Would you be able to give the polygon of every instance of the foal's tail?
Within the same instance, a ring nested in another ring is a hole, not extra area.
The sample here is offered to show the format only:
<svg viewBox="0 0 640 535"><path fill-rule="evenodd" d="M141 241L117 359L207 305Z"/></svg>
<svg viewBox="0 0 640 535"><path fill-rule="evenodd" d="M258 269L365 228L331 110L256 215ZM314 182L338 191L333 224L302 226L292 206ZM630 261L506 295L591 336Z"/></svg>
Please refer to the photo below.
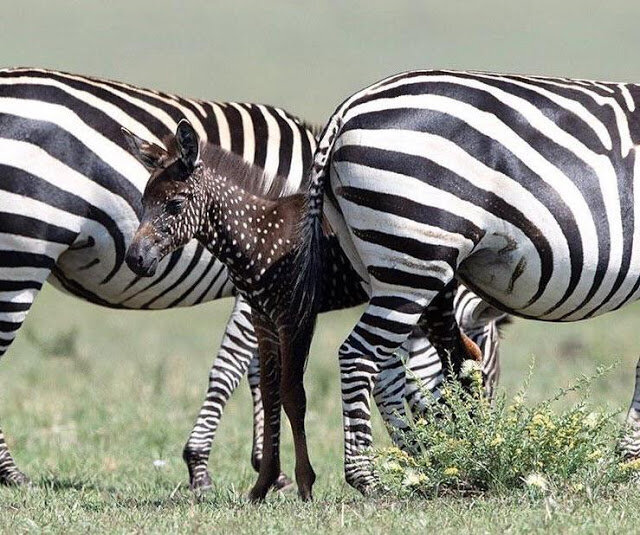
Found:
<svg viewBox="0 0 640 535"><path fill-rule="evenodd" d="M325 184L334 144L337 137L342 127L342 106L332 116L319 138L313 161L309 173L309 190L307 194L307 208L300 222L300 232L299 236L301 244L296 261L296 272L295 293L299 301L300 307L301 320L314 321L320 307L322 299L319 294L322 280L323 267L322 248L322 240L323 234L322 225Z"/></svg>

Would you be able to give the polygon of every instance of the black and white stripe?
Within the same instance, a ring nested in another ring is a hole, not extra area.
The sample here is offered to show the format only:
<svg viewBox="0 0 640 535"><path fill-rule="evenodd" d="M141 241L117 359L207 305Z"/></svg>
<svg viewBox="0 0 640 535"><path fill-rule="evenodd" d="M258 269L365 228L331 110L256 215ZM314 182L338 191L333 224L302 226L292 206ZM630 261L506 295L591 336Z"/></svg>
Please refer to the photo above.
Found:
<svg viewBox="0 0 640 535"><path fill-rule="evenodd" d="M336 110L320 140L312 174L312 196L309 229L317 226L322 204L325 176L330 176L325 210L356 270L371 283L371 299L363 316L340 350L346 437L346 472L348 481L364 492L377 482L364 452L369 445L367 405L372 377L384 366L419 321L437 331L439 349L452 356L453 371L459 371L464 353L453 317L448 289L457 278L500 309L524 317L553 321L580 320L610 311L636 299L640 292L640 224L635 187L640 174L637 152L640 139L640 85L473 72L418 71L392 76L353 95Z"/></svg>
<svg viewBox="0 0 640 535"><path fill-rule="evenodd" d="M187 116L203 140L210 140L265 169L271 176L286 176L292 192L300 187L315 146L315 137L309 128L281 109L255 104L205 102L134 87L128 84L39 69L0 69L0 356L8 349L45 279L61 289L88 301L112 308L159 309L193 305L234 294L224 266L194 242L170 256L151 280L136 278L123 263L124 254L139 221L141 195L149 173L129 154L121 127L159 143L174 131L178 121ZM262 425L255 356L255 337L247 305L239 297L226 328L221 348L211 370L207 395L184 452L195 485L208 485L206 465L211 445L224 405L248 368L255 370L250 379L255 411L254 466L259 462ZM326 310L351 306L365 299L346 259L335 244L329 257L336 269L329 271L325 285ZM0 482L21 482L23 478L8 452L0 431Z"/></svg>

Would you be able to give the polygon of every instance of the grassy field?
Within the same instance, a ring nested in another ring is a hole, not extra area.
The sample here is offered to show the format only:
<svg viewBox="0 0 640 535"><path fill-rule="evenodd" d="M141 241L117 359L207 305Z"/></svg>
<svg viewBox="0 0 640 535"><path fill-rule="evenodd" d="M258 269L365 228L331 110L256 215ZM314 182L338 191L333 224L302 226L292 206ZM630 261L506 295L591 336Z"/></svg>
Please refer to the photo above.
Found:
<svg viewBox="0 0 640 535"><path fill-rule="evenodd" d="M322 316L306 380L310 401L308 424L311 457L318 476L313 504L301 504L292 493L271 496L263 506L250 505L243 499L255 478L249 464L251 433L248 388L243 383L227 409L210 463L215 489L198 500L189 492L180 452L201 401L209 366L229 311L230 301L170 312L123 312L103 310L47 289L40 297L15 345L0 365L0 420L19 465L35 480L34 489L0 489L0 531L5 532L193 532L219 530L274 532L403 532L434 528L443 533L467 530L474 532L634 532L640 521L640 512L627 502L638 503L640 492L631 486L598 500L555 497L552 501L528 502L519 494L491 498L419 500L363 499L343 483L340 406L336 349L355 320L358 310ZM593 397L599 406L625 407L631 395L634 369L640 343L635 307L579 325L552 325L518 322L509 327L503 348L503 388L512 393L520 384L533 355L537 359L531 390L532 400L546 397L581 373L591 373L598 364L622 360L621 365L594 386ZM293 457L288 433L284 445L284 467L291 474ZM377 444L388 444L385 433L376 420ZM154 460L166 460L164 467L154 467Z"/></svg>

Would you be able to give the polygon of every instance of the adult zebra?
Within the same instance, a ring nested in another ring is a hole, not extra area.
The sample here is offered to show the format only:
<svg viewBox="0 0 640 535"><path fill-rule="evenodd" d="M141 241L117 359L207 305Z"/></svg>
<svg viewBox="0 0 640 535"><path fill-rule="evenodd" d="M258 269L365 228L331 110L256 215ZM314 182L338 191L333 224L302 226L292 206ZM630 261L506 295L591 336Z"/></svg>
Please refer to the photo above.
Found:
<svg viewBox="0 0 640 535"><path fill-rule="evenodd" d="M136 278L123 263L124 254L139 220L141 195L149 174L129 153L121 127L158 143L174 131L178 121L187 116L203 140L210 140L265 169L270 175L287 177L292 191L299 187L315 146L313 131L285 111L265 105L196 101L116 82L39 69L0 69L0 356L7 351L45 280L78 297L110 308L153 309L187 306L235 294L223 266L194 242L171 256L152 280ZM193 486L206 486L210 482L206 467L211 444L226 402L251 363L250 383L254 402L254 434L253 465L257 468L261 454L262 411L257 383L257 363L252 359L256 344L248 306L237 298L221 346L210 373L207 395L184 451ZM332 269L325 274L325 308L340 308L362 302L366 296L335 241L328 238L325 245ZM15 465L0 430L0 483L21 483L27 480ZM423 342L414 340L417 372L429 378L435 366ZM387 380L397 388L379 392L384 407L396 407L398 402L384 401L385 392L395 395L404 383L404 370L399 366ZM497 353L497 332L487 323L479 322L480 330L487 330L487 356Z"/></svg>
<svg viewBox="0 0 640 535"><path fill-rule="evenodd" d="M355 269L371 282L371 301L354 330L340 349L345 437L345 469L348 482L365 492L377 483L365 451L369 447L368 416L364 411L375 371L395 359L394 352L426 312L428 328L453 330L451 302L443 297L453 280L460 280L499 309L524 317L552 321L577 321L613 310L640 297L640 197L635 190L640 179L640 165L637 153L640 141L640 85L475 72L417 71L391 76L357 93L338 107L319 141L312 174L311 210L307 229L312 248L325 192L329 203L324 209ZM640 391L638 384L627 420L639 427ZM623 440L623 447L634 456L640 451L640 430ZM462 354L455 334L443 344L459 364Z"/></svg>

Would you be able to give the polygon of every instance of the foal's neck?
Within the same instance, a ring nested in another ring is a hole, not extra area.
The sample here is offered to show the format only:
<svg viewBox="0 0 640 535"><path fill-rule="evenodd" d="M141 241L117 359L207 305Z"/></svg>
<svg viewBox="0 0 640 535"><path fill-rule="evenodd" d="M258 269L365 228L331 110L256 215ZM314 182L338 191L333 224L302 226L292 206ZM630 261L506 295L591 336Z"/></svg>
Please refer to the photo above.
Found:
<svg viewBox="0 0 640 535"><path fill-rule="evenodd" d="M257 290L266 276L274 277L274 270L278 270L278 278L285 279L290 277L290 273L281 273L283 266L294 254L298 245L297 227L301 212L304 208L305 199L302 193L276 199L263 198L253 194L236 185L228 178L215 175L209 179L206 217L207 224L198 238L216 257L226 265L235 284L241 290Z"/></svg>

